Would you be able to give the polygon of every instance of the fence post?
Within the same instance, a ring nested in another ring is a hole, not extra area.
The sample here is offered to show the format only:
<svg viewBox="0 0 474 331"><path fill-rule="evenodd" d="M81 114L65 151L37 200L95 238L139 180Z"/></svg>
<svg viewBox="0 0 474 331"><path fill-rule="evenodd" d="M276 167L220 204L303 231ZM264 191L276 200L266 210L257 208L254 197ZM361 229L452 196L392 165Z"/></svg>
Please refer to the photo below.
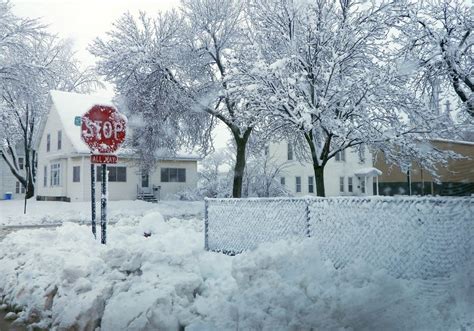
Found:
<svg viewBox="0 0 474 331"><path fill-rule="evenodd" d="M207 198L205 198L204 215L204 247L207 252L209 250L208 237L208 212L209 202Z"/></svg>
<svg viewBox="0 0 474 331"><path fill-rule="evenodd" d="M307 237L311 237L310 228L310 216L309 203L309 199L305 199L306 209L306 229L307 227L306 233Z"/></svg>

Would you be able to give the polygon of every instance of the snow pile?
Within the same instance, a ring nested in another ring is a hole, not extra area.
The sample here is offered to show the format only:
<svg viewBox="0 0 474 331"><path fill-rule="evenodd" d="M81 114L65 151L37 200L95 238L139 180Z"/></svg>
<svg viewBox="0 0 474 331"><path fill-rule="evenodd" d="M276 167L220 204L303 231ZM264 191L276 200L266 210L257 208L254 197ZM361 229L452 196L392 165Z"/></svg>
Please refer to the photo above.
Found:
<svg viewBox="0 0 474 331"><path fill-rule="evenodd" d="M73 328L80 330L91 329L100 325L102 330L178 330L184 327L190 331L211 330L259 329L265 330L354 329L419 329L442 330L464 327L468 329L474 322L469 312L474 302L473 267L453 282L451 293L423 296L423 288L413 281L396 279L359 261L337 270L332 263L321 258L315 239L306 239L296 242L290 240L261 245L254 251L232 257L203 250L202 220L172 218L165 222L159 213L150 210L136 223L120 221L109 229L108 245L104 246L93 240L88 226L68 223L54 230L42 229L18 231L7 236L0 244L0 293L9 305L22 309L19 318L42 327ZM154 233L148 237L142 236L144 228Z"/></svg>

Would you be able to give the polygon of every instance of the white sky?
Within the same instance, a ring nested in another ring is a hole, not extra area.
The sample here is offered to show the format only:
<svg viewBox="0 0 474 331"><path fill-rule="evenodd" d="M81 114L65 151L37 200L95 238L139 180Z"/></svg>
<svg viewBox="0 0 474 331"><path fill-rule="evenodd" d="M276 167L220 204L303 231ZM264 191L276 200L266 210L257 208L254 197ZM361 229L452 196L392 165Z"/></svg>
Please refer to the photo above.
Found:
<svg viewBox="0 0 474 331"><path fill-rule="evenodd" d="M42 23L48 25L48 30L52 33L58 34L59 37L73 40L78 59L85 65L94 65L95 59L87 50L88 45L97 37L104 37L107 31L112 30L112 23L116 21L122 14L128 11L135 15L141 10L153 15L160 11L168 10L179 5L179 0L10 0L13 7L13 11L17 16L33 18L40 18ZM225 128L219 127L216 131L215 143L216 147L225 147L227 140L230 136ZM113 91L111 85L104 91L100 92L109 95L113 95Z"/></svg>
<svg viewBox="0 0 474 331"><path fill-rule="evenodd" d="M180 1L174 0L64 0L12 0L13 10L16 15L23 17L40 18L42 23L47 24L50 32L55 33L64 38L72 39L78 54L79 59L87 65L92 65L94 62L94 58L87 50L87 46L97 37L104 36L106 32L112 30L112 23L118 19L122 14L128 11L136 15L141 9L152 15L161 10L167 10L177 6Z"/></svg>

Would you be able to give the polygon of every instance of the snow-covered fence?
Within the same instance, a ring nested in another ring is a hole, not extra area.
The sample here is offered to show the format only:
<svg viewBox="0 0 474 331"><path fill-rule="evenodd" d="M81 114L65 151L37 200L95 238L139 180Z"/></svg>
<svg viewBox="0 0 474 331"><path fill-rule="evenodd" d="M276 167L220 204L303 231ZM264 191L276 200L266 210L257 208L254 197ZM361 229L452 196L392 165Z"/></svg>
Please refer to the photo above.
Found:
<svg viewBox="0 0 474 331"><path fill-rule="evenodd" d="M205 246L206 250L220 251L232 254L253 249L259 244L263 242L273 241L294 236L299 237L309 236L309 226L308 205L306 200L294 198L285 198L279 199L205 199Z"/></svg>
<svg viewBox="0 0 474 331"><path fill-rule="evenodd" d="M252 199L207 199L205 215L205 245L208 250L236 253L255 248L259 243L294 237L316 237L323 254L331 259L338 267L356 259L362 259L378 267L387 269L394 276L405 278L432 279L445 276L455 270L474 255L474 199L470 198L367 197L338 197L334 198L302 198Z"/></svg>

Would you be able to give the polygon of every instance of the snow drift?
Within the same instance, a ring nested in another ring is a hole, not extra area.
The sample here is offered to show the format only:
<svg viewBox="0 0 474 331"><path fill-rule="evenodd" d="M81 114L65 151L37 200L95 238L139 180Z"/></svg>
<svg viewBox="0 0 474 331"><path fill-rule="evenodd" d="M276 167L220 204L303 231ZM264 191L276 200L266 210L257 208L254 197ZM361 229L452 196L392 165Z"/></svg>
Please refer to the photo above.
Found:
<svg viewBox="0 0 474 331"><path fill-rule="evenodd" d="M187 220L172 218L165 222L157 211L149 211L138 221L131 221L125 217L110 229L109 244L104 246L93 240L88 226L68 223L54 230L41 229L20 231L9 235L0 244L0 291L3 301L22 310L19 314L20 319L39 326L59 329L68 328L91 330L98 326L103 330L225 330L299 330L322 329L386 330L413 329L443 330L463 327L469 329L474 322L470 312L474 303L474 274L472 266L451 281L449 291L437 293L425 293L424 285L413 281L397 279L358 260L337 270L332 262L321 257L318 244L315 239L286 240L260 245L256 250L233 257L204 250L202 221L198 219ZM143 237L143 229L152 232L150 237Z"/></svg>

